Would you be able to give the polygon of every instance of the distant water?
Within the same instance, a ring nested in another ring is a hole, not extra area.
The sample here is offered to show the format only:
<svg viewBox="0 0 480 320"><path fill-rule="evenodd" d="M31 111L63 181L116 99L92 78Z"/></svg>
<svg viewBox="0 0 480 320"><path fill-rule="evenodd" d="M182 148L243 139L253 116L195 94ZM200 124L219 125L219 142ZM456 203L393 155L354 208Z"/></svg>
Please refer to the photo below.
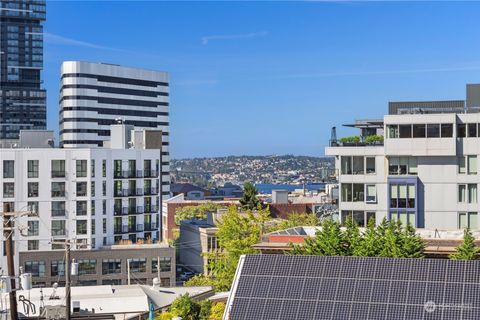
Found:
<svg viewBox="0 0 480 320"><path fill-rule="evenodd" d="M259 193L266 194L271 194L273 189L274 190L287 190L290 192L294 191L296 189L302 189L304 185L298 184L300 185L288 184L256 184L255 186ZM311 184L306 184L305 187L307 191L314 191L322 189L326 188L325 187L325 183L313 183Z"/></svg>

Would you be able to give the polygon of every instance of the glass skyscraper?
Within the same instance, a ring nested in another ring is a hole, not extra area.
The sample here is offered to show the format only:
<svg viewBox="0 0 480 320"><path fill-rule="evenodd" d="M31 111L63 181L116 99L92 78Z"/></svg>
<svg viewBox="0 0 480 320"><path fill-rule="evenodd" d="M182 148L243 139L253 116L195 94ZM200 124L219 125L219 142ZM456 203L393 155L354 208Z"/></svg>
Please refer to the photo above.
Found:
<svg viewBox="0 0 480 320"><path fill-rule="evenodd" d="M46 91L42 88L41 73L43 66L43 29L42 24L46 16L46 5L45 0L0 0L0 140L13 140L18 139L20 129L46 129Z"/></svg>

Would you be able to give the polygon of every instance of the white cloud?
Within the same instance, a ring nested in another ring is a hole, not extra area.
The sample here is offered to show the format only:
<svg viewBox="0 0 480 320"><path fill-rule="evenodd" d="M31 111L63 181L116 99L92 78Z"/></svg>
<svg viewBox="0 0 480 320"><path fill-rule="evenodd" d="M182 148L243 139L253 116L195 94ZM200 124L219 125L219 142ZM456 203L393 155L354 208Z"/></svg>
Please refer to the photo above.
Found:
<svg viewBox="0 0 480 320"><path fill-rule="evenodd" d="M201 38L201 41L203 45L205 45L212 41L221 40L227 40L242 39L251 38L262 37L267 36L269 32L267 31L262 31L258 32L255 32L243 34L218 35L205 36Z"/></svg>
<svg viewBox="0 0 480 320"><path fill-rule="evenodd" d="M123 51L120 49L118 49L100 45L92 43L74 39L65 37L58 35L50 33L44 33L44 41L48 43L59 45L66 45L73 46L86 47L96 49Z"/></svg>

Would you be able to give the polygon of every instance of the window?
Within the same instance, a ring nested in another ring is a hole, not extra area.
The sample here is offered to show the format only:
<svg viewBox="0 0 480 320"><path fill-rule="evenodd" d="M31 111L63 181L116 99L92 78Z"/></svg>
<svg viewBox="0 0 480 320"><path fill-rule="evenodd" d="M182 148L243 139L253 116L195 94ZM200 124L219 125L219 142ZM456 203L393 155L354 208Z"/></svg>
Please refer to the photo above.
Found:
<svg viewBox="0 0 480 320"><path fill-rule="evenodd" d="M475 123L468 123L467 126L467 137L477 137L477 124Z"/></svg>
<svg viewBox="0 0 480 320"><path fill-rule="evenodd" d="M121 178L122 176L122 161L120 160L114 160L114 178Z"/></svg>
<svg viewBox="0 0 480 320"><path fill-rule="evenodd" d="M207 250L208 252L215 251L219 248L218 242L218 238L215 236L208 236L207 239Z"/></svg>
<svg viewBox="0 0 480 320"><path fill-rule="evenodd" d="M106 160L102 160L102 177L104 177L105 179L106 175Z"/></svg>
<svg viewBox="0 0 480 320"><path fill-rule="evenodd" d="M76 223L76 231L77 235L86 235L87 233L87 220L77 220Z"/></svg>
<svg viewBox="0 0 480 320"><path fill-rule="evenodd" d="M4 183L3 186L3 196L6 198L14 198L14 185L13 181L12 183L8 182L10 183Z"/></svg>
<svg viewBox="0 0 480 320"><path fill-rule="evenodd" d="M77 182L76 185L76 196L79 197L87 196L87 182Z"/></svg>
<svg viewBox="0 0 480 320"><path fill-rule="evenodd" d="M53 217L65 216L65 201L52 201L51 206L52 210L51 211L52 218Z"/></svg>
<svg viewBox="0 0 480 320"><path fill-rule="evenodd" d="M427 124L427 137L430 138L439 138L440 136L440 125L438 124Z"/></svg>
<svg viewBox="0 0 480 320"><path fill-rule="evenodd" d="M158 268L157 270L158 264L158 260L160 260L160 271L163 272L170 272L171 270L171 257L160 257L159 259L157 258L152 259L152 272L158 272Z"/></svg>
<svg viewBox="0 0 480 320"><path fill-rule="evenodd" d="M375 159L375 157L366 157L366 173L369 174L375 174L376 170Z"/></svg>
<svg viewBox="0 0 480 320"><path fill-rule="evenodd" d="M121 279L105 279L103 280L102 281L102 285L121 285Z"/></svg>
<svg viewBox="0 0 480 320"><path fill-rule="evenodd" d="M464 228L473 229L477 229L478 227L478 221L477 223L478 216L477 212L463 212L458 214L458 228L461 229L466 229Z"/></svg>
<svg viewBox="0 0 480 320"><path fill-rule="evenodd" d="M24 272L27 273L31 273L33 277L44 277L45 275L45 262L43 261L26 261L24 265Z"/></svg>
<svg viewBox="0 0 480 320"><path fill-rule="evenodd" d="M27 204L27 210L28 210L34 213L39 213L39 202L37 201L29 201Z"/></svg>
<svg viewBox="0 0 480 320"><path fill-rule="evenodd" d="M106 196L106 181L102 181L102 196Z"/></svg>
<svg viewBox="0 0 480 320"><path fill-rule="evenodd" d="M62 260L52 260L51 263L51 276L64 276L65 274L65 262Z"/></svg>
<svg viewBox="0 0 480 320"><path fill-rule="evenodd" d="M128 176L131 177L135 177L136 173L136 161L134 160L128 160Z"/></svg>
<svg viewBox="0 0 480 320"><path fill-rule="evenodd" d="M39 221L28 221L28 236L38 236L39 234Z"/></svg>
<svg viewBox="0 0 480 320"><path fill-rule="evenodd" d="M466 124L457 124L457 137L462 138L466 137Z"/></svg>
<svg viewBox="0 0 480 320"><path fill-rule="evenodd" d="M38 178L39 176L39 161L37 160L29 160L27 161L28 173L28 178Z"/></svg>
<svg viewBox="0 0 480 320"><path fill-rule="evenodd" d="M364 200L364 185L362 184L353 184L353 201L356 202L363 202Z"/></svg>
<svg viewBox="0 0 480 320"><path fill-rule="evenodd" d="M121 273L121 259L103 259L102 262L102 273L103 275L110 274Z"/></svg>
<svg viewBox="0 0 480 320"><path fill-rule="evenodd" d="M406 175L408 174L415 175L418 173L417 164L417 158L415 157L392 157L390 158L389 159L389 174L392 175Z"/></svg>
<svg viewBox="0 0 480 320"><path fill-rule="evenodd" d="M65 220L52 220L51 223L51 228L52 236L64 236L66 235L66 231L65 227L66 223Z"/></svg>
<svg viewBox="0 0 480 320"><path fill-rule="evenodd" d="M416 192L414 184L390 184L390 208L415 208L415 204Z"/></svg>
<svg viewBox="0 0 480 320"><path fill-rule="evenodd" d="M91 215L94 216L95 214L95 209L96 203L95 205L95 200L91 200Z"/></svg>
<svg viewBox="0 0 480 320"><path fill-rule="evenodd" d="M76 160L76 176L79 177L87 177L87 160Z"/></svg>
<svg viewBox="0 0 480 320"><path fill-rule="evenodd" d="M96 229L95 223L95 219L91 219L91 234L94 235L95 235Z"/></svg>
<svg viewBox="0 0 480 320"><path fill-rule="evenodd" d="M341 222L343 226L345 225L348 220L349 219L350 219L359 226L362 227L366 227L368 223L372 218L375 219L375 214L374 212L354 211L346 210L342 210L341 213Z"/></svg>
<svg viewBox="0 0 480 320"><path fill-rule="evenodd" d="M467 189L468 187L468 202L471 203L477 203L477 184L468 184Z"/></svg>
<svg viewBox="0 0 480 320"><path fill-rule="evenodd" d="M458 187L458 202L461 203L477 203L477 184L459 184Z"/></svg>
<svg viewBox="0 0 480 320"><path fill-rule="evenodd" d="M87 201L76 201L76 215L79 216L83 216L87 215Z"/></svg>
<svg viewBox="0 0 480 320"><path fill-rule="evenodd" d="M51 195L53 198L58 197L65 197L65 182L52 182L51 185Z"/></svg>
<svg viewBox="0 0 480 320"><path fill-rule="evenodd" d="M366 192L367 190L366 198L366 202L369 203L376 203L376 185L366 185Z"/></svg>
<svg viewBox="0 0 480 320"><path fill-rule="evenodd" d="M104 234L107 233L107 220L108 219L104 218L102 220L102 230Z"/></svg>
<svg viewBox="0 0 480 320"><path fill-rule="evenodd" d="M146 259L144 258L137 258L135 259L129 259L130 266L130 270L131 272L142 273L146 272Z"/></svg>
<svg viewBox="0 0 480 320"><path fill-rule="evenodd" d="M413 137L416 138L425 138L426 136L426 125L424 124L413 124Z"/></svg>
<svg viewBox="0 0 480 320"><path fill-rule="evenodd" d="M91 181L91 197L95 197L95 181Z"/></svg>
<svg viewBox="0 0 480 320"><path fill-rule="evenodd" d="M467 156L468 164L468 174L477 174L477 156L475 156L471 155L473 156Z"/></svg>
<svg viewBox="0 0 480 320"><path fill-rule="evenodd" d="M93 158L90 162L91 166L90 164L91 170L91 176L92 178L95 177L95 161Z"/></svg>
<svg viewBox="0 0 480 320"><path fill-rule="evenodd" d="M412 136L412 126L410 125L399 125L399 134L400 138L411 138Z"/></svg>
<svg viewBox="0 0 480 320"><path fill-rule="evenodd" d="M342 185L341 183L341 197L343 202L351 202L352 200L352 184L343 183Z"/></svg>
<svg viewBox="0 0 480 320"><path fill-rule="evenodd" d="M4 160L3 163L3 178L14 178L14 160Z"/></svg>
<svg viewBox="0 0 480 320"><path fill-rule="evenodd" d="M389 125L387 126L388 138L399 138L399 132L398 125Z"/></svg>
<svg viewBox="0 0 480 320"><path fill-rule="evenodd" d="M28 240L27 243L28 250L31 251L39 250L39 240Z"/></svg>
<svg viewBox="0 0 480 320"><path fill-rule="evenodd" d="M402 225L406 226L407 225L411 224L409 225L415 226L415 213L411 211L394 211L390 212L390 220L393 221L400 221Z"/></svg>
<svg viewBox="0 0 480 320"><path fill-rule="evenodd" d="M342 156L341 159L341 173L344 174L352 174L352 157L348 156Z"/></svg>
<svg viewBox="0 0 480 320"><path fill-rule="evenodd" d="M105 215L106 215L107 209L107 204L105 199L103 200L102 201L102 214Z"/></svg>
<svg viewBox="0 0 480 320"><path fill-rule="evenodd" d="M364 174L364 157L360 156L354 156L353 159L353 174Z"/></svg>
<svg viewBox="0 0 480 320"><path fill-rule="evenodd" d="M453 124L441 124L441 137L444 138L449 137L453 137Z"/></svg>
<svg viewBox="0 0 480 320"><path fill-rule="evenodd" d="M39 186L38 182L28 182L27 187L28 185L28 197L38 197L39 195Z"/></svg>
<svg viewBox="0 0 480 320"><path fill-rule="evenodd" d="M87 259L85 260L78 260L78 271L79 275L92 275L96 274L96 259Z"/></svg>
<svg viewBox="0 0 480 320"><path fill-rule="evenodd" d="M465 174L466 172L466 160L465 156L461 156L457 158L458 162L458 173L461 174Z"/></svg>
<svg viewBox="0 0 480 320"><path fill-rule="evenodd" d="M51 163L51 177L54 178L60 178L65 177L65 160L52 160Z"/></svg>

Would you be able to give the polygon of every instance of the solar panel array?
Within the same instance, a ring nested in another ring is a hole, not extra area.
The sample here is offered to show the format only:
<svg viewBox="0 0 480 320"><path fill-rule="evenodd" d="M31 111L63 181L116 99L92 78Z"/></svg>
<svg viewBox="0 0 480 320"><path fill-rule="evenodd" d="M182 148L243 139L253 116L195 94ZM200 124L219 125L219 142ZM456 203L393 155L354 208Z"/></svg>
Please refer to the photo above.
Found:
<svg viewBox="0 0 480 320"><path fill-rule="evenodd" d="M231 306L228 319L276 319L340 319L344 320L389 319L416 320L427 319L438 320L469 319L480 320L480 261L459 261L435 259L402 259L355 257L288 256L282 255L246 255L238 279L233 288Z"/></svg>

